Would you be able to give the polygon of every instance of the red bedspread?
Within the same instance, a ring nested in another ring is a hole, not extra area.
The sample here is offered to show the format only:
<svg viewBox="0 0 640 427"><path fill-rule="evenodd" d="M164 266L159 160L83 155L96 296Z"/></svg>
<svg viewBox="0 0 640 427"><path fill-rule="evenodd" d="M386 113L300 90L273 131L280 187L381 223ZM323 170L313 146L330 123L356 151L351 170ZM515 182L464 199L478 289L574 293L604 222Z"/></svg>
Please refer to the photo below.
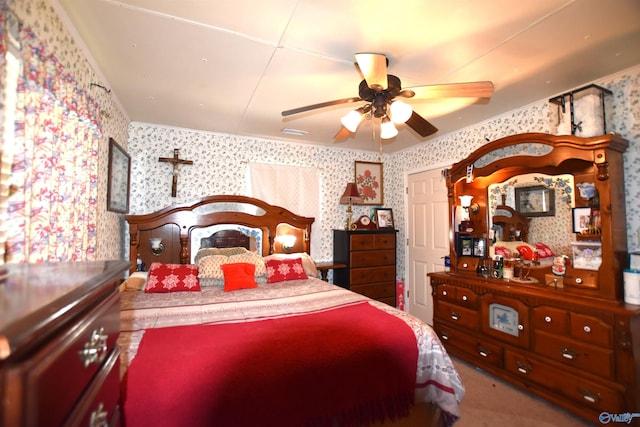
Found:
<svg viewBox="0 0 640 427"><path fill-rule="evenodd" d="M214 325L181 326L146 330L136 357L127 371L124 410L126 427L151 426L157 427L168 426L270 426L329 425L332 418L341 419L344 426L403 415L408 412L413 401L416 380L417 352L415 335L403 321L365 303L318 313L251 322Z"/></svg>

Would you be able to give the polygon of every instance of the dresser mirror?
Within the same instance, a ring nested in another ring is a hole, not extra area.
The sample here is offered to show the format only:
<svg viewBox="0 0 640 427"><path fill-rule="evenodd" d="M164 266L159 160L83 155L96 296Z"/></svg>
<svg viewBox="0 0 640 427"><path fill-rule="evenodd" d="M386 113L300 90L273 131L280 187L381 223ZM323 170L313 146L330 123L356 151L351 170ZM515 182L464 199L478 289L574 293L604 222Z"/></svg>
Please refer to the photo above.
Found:
<svg viewBox="0 0 640 427"><path fill-rule="evenodd" d="M569 174L552 175L534 173L514 176L504 181L490 184L487 189L488 211L488 222L489 230L493 230L495 235L492 241L511 240L507 234L492 222L495 214L502 214L498 206L508 206L518 211L520 210L516 200L516 193L518 189L529 188L543 188L553 192L554 206L553 216L531 216L528 231L528 238L520 239L518 235L515 240L524 240L529 243L543 242L553 249L556 253L571 253L571 243L577 239L573 231L573 209L575 205L575 185L573 175Z"/></svg>
<svg viewBox="0 0 640 427"><path fill-rule="evenodd" d="M617 135L609 134L591 138L531 133L511 136L488 143L448 169L447 180L451 220L450 258L453 272L477 275L484 259L493 257L497 250L506 252L509 257L524 257L521 246L528 246L534 258L540 258L532 266L529 277L535 285L557 287L557 281L549 282L548 277L553 278L552 264L557 256L564 255L569 259L562 283L563 291L614 299L621 299L622 273L628 261L626 238L626 220L623 179L623 153L629 144ZM594 233L584 234L586 227L583 210L589 213L588 219L593 221L597 216L598 226ZM533 206L529 210L523 203L523 193L532 198ZM475 251L483 241L487 251ZM500 230L496 225L509 229L508 233ZM520 224L524 235L513 224ZM506 219L510 214L513 221Z"/></svg>

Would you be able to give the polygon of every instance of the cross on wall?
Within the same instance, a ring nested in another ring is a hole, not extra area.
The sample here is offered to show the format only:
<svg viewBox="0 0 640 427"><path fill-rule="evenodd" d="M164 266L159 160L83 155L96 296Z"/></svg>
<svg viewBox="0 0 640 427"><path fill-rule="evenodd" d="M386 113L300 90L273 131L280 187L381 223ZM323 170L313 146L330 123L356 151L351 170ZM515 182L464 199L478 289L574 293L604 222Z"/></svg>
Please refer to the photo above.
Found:
<svg viewBox="0 0 640 427"><path fill-rule="evenodd" d="M171 197L176 197L177 191L177 181L179 172L177 168L181 165L193 165L193 160L179 159L179 149L174 149L174 153L172 158L160 157L159 162L169 163L173 165L173 171L172 186Z"/></svg>

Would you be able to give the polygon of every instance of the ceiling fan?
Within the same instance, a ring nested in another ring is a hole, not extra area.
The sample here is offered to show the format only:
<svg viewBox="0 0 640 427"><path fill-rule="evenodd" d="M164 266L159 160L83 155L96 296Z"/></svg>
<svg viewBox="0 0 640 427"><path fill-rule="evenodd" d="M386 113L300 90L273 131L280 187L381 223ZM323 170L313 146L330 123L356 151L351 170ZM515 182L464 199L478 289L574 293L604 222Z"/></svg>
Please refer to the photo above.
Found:
<svg viewBox="0 0 640 427"><path fill-rule="evenodd" d="M432 99L445 98L480 98L487 99L492 96L494 88L492 82L486 81L418 86L403 89L399 77L387 73L388 60L384 54L374 53L357 53L355 64L363 78L359 86L359 96L334 100L287 110L281 113L284 117L334 105L362 102L367 103L349 113L341 119L342 127L335 137L336 140L345 138L351 133L355 132L359 124L365 119L375 118L381 120L380 138L385 139L393 138L398 132L393 123L404 123L412 129L422 137L426 137L437 132L437 128L416 112L412 110L411 106L396 98Z"/></svg>

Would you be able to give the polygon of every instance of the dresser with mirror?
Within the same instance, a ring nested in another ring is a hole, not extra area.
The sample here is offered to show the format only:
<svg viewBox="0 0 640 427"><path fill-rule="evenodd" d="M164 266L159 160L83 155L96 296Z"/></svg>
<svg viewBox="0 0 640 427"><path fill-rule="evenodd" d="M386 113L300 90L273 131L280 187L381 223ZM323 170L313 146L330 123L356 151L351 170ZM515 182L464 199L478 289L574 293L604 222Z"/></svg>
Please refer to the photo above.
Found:
<svg viewBox="0 0 640 427"><path fill-rule="evenodd" d="M446 171L450 214L450 271L430 273L434 304L434 328L451 354L554 403L596 424L602 413L640 413L640 306L624 303L623 271L628 265L623 156L629 142L615 134L585 138L534 133L509 136L486 144Z"/></svg>

